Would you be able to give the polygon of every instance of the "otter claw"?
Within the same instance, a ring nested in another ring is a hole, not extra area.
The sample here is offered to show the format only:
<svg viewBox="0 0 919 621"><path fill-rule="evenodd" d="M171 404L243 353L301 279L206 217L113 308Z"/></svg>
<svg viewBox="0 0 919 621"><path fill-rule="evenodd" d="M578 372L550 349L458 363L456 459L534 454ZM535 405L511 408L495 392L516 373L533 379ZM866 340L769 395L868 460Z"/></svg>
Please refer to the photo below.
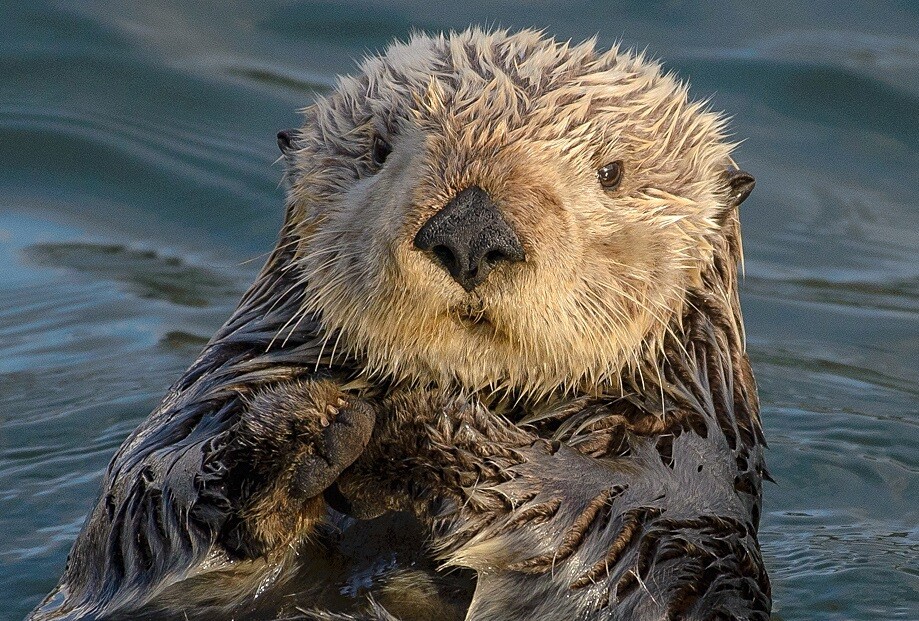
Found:
<svg viewBox="0 0 919 621"><path fill-rule="evenodd" d="M368 404L358 401L348 409L336 410L337 415L327 423L316 443L316 453L306 457L299 466L297 480L301 493L306 497L317 496L334 483L338 476L360 456L370 439L375 421L375 412Z"/></svg>
<svg viewBox="0 0 919 621"><path fill-rule="evenodd" d="M328 427L332 420L336 418L339 413L339 409L329 403L328 405L326 405L324 413L320 417L319 422L322 427Z"/></svg>

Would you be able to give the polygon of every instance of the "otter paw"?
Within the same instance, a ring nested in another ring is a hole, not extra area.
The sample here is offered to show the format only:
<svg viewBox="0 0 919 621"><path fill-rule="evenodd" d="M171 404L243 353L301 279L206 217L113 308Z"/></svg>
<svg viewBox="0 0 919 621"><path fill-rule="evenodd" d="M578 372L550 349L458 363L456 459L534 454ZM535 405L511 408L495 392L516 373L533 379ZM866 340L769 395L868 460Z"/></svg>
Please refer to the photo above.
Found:
<svg viewBox="0 0 919 621"><path fill-rule="evenodd" d="M335 481L339 473L350 465L360 456L370 439L375 421L375 411L369 403L357 397L344 393L336 383L327 380L281 382L254 395L240 418L238 429L239 440L238 445L245 453L244 458L250 466L256 487L274 488L279 486L300 499L315 497Z"/></svg>
<svg viewBox="0 0 919 621"><path fill-rule="evenodd" d="M312 441L312 452L303 455L297 467L294 482L301 494L305 497L317 496L334 483L343 470L355 462L364 450L371 437L375 422L375 413L372 407L363 400L342 395L335 399L334 403L328 403L321 409L319 422L323 429Z"/></svg>

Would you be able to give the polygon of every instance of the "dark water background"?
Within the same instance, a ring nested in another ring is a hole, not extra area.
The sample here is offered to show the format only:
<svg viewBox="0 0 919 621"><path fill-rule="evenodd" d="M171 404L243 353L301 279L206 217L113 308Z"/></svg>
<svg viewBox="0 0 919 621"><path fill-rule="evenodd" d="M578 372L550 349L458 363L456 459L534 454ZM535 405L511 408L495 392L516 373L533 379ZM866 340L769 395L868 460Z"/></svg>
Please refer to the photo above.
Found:
<svg viewBox="0 0 919 621"><path fill-rule="evenodd" d="M0 619L19 619L51 588L96 493L101 472L121 440L143 418L229 312L262 261L244 262L271 248L283 210L274 133L299 122L295 111L332 85L334 74L353 70L353 60L416 28L435 30L478 24L544 27L557 37L581 39L596 33L605 46L617 40L649 50L693 83L694 94L733 114L735 136L746 139L737 157L757 178L757 191L742 207L747 258L743 297L751 353L761 388L770 464L779 485L767 485L761 540L774 584L776 619L919 619L919 320L919 2L627 2L454 2L442 7L426 2L64 2L0 2Z"/></svg>

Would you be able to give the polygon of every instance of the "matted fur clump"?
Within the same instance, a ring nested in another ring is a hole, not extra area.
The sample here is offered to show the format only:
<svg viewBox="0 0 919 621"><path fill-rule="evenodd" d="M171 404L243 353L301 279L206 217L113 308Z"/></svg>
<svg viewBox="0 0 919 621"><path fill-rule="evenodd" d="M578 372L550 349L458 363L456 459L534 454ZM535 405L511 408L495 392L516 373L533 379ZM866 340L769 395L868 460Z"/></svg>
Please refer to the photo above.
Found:
<svg viewBox="0 0 919 621"><path fill-rule="evenodd" d="M122 445L106 472L100 497L75 544L60 584L33 614L33 619L175 618L448 619L768 619L772 600L757 540L765 448L753 375L746 355L737 286L741 246L737 207L752 190L753 178L735 168L722 118L688 98L686 86L640 55L554 41L540 33L472 30L440 36L417 35L360 64L360 71L306 109L303 128L279 134L289 188L286 219L276 249L237 309L155 411Z"/></svg>

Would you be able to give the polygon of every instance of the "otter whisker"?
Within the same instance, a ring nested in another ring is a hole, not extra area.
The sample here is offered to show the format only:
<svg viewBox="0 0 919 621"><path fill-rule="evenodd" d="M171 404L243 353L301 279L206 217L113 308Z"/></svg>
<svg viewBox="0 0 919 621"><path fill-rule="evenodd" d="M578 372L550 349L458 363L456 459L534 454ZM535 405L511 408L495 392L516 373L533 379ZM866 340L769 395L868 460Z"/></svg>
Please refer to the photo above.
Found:
<svg viewBox="0 0 919 621"><path fill-rule="evenodd" d="M242 266L267 257L273 253L270 251L268 252L261 253L250 258L237 263L238 266ZM283 244L279 245L277 249L282 250L292 246L298 244L300 240L295 239Z"/></svg>

